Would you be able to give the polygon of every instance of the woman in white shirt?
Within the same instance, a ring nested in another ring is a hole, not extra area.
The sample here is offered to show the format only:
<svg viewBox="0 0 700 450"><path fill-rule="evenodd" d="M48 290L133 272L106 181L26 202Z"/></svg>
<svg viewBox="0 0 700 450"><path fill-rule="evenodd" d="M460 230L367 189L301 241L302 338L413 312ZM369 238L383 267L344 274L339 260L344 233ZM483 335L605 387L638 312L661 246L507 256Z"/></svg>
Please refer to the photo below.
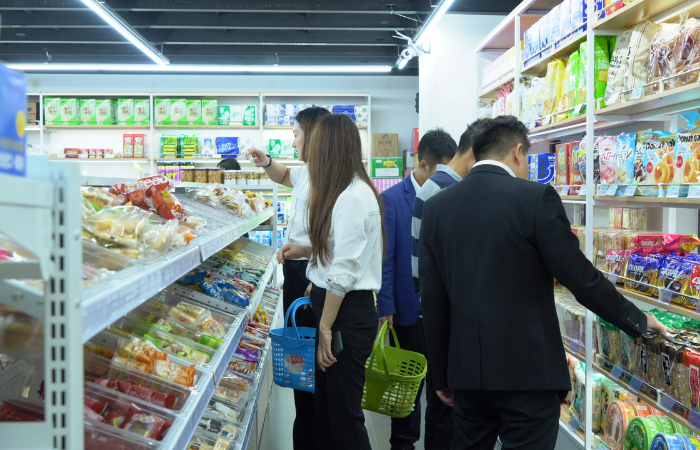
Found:
<svg viewBox="0 0 700 450"><path fill-rule="evenodd" d="M305 165L289 168L273 159L259 150L252 150L248 153L256 158L258 168L262 166L272 181L292 188L291 203L287 232L287 242L305 246L311 245L307 232L308 224L308 199L310 188L308 167ZM296 414L293 429L293 449L298 450L317 450L317 444L314 394L303 391L294 390ZM306 273L309 258L303 258L287 261L283 268L284 281L283 288L283 306L285 314L291 304L297 299L304 296L309 283ZM312 130L320 119L331 114L325 109L318 107L303 109L297 114L293 128L294 140L292 145L297 151L300 161L306 161L305 152ZM316 328L317 324L314 312L310 309L299 309L296 315L297 326Z"/></svg>
<svg viewBox="0 0 700 450"><path fill-rule="evenodd" d="M316 391L316 420L320 448L336 450L371 450L361 405L365 378L365 363L371 352L377 331L378 321L374 298L381 286L384 233L378 193L371 182L362 161L361 139L355 123L346 115L334 114L320 120L313 132L307 150L307 157L311 187L309 202L309 235L311 247L287 244L279 251L283 258L293 259L305 256L310 258L307 274L312 283L311 300L318 321ZM342 350L334 354L340 344L332 339L342 341Z"/></svg>

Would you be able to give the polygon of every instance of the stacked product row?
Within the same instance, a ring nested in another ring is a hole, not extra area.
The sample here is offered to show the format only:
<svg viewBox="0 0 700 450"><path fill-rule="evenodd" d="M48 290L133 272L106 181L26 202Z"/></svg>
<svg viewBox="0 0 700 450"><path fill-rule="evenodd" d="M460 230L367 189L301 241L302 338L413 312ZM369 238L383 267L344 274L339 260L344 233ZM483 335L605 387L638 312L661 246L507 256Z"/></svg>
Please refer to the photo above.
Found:
<svg viewBox="0 0 700 450"><path fill-rule="evenodd" d="M150 124L150 98L133 98L111 99L44 97L44 125L124 125L145 126Z"/></svg>
<svg viewBox="0 0 700 450"><path fill-rule="evenodd" d="M266 104L264 109L265 113L265 120L264 124L267 126L294 126L296 115L302 110L313 107L321 107L335 114L346 114L359 126L367 126L369 117L369 109L368 105L330 105L294 104Z"/></svg>
<svg viewBox="0 0 700 450"><path fill-rule="evenodd" d="M253 105L220 106L217 99L154 98L155 125L200 125L231 126L236 125L253 126L257 125L257 107Z"/></svg>

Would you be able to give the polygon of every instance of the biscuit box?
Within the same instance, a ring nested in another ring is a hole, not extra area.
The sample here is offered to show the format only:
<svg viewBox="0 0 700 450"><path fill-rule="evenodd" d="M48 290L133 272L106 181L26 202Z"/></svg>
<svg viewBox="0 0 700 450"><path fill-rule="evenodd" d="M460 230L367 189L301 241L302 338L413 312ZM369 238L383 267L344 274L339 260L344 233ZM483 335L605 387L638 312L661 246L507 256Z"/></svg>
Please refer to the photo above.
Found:
<svg viewBox="0 0 700 450"><path fill-rule="evenodd" d="M555 185L560 186L568 185L569 175L569 155L568 144L559 144L555 146L556 150L556 180Z"/></svg>
<svg viewBox="0 0 700 450"><path fill-rule="evenodd" d="M371 158L371 178L401 178L403 173L403 163L402 158Z"/></svg>
<svg viewBox="0 0 700 450"><path fill-rule="evenodd" d="M537 169L537 177L536 181L540 183L554 185L555 181L555 173L556 155L549 153L547 154L537 154L533 155Z"/></svg>
<svg viewBox="0 0 700 450"><path fill-rule="evenodd" d="M26 134L25 130L26 120L26 98L27 80L25 76L0 64L0 98L3 106L0 110L0 173L22 176L26 175Z"/></svg>

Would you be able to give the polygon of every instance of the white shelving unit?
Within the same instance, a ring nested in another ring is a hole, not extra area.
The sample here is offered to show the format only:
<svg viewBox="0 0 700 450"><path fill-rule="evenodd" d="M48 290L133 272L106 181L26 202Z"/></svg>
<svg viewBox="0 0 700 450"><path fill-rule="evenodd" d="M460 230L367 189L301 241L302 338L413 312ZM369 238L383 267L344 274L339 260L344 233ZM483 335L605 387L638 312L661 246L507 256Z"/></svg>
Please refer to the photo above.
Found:
<svg viewBox="0 0 700 450"><path fill-rule="evenodd" d="M272 207L245 221L237 222L214 234L199 237L184 248L138 271L132 271L129 277L105 282L97 293L85 297L82 287L82 250L80 200L79 190L82 178L77 165L51 163L34 159L31 164L42 164L51 177L48 181L0 175L0 230L37 255L38 263L14 266L0 272L0 301L44 320L45 422L0 422L0 449L83 449L83 343L134 308L174 282L214 253L272 216L275 211ZM198 387L169 429L162 443L163 448L184 449L196 428L199 420L247 324L247 319L257 308L267 284L274 277L276 262L270 261L246 314L239 319L237 328L229 333L217 356L211 363L211 371L201 367ZM38 277L45 280L45 293L22 285L8 278Z"/></svg>
<svg viewBox="0 0 700 450"><path fill-rule="evenodd" d="M481 69L494 58L486 53L502 53L512 47L516 49L514 71L485 86L479 81L475 89L477 98L492 99L504 84L512 82L515 92L514 111L520 111L521 81L525 75L539 75L545 72L547 63L555 58L564 59L577 49L580 42L588 40L588 59L591 69L594 58L594 37L617 35L647 20L658 23L676 21L681 14L688 12L692 18L700 15L700 4L696 1L672 0L636 0L602 19L598 19L594 9L597 2L587 1L587 29L582 33L561 42L559 47L549 55L524 67L520 43L523 38L523 33L561 1L557 0L523 0L475 49L476 80L481 80ZM588 150L594 148L594 136L608 130L608 135L640 130L640 122L656 122L653 128L673 132L683 128L684 121L679 125L679 113L700 108L700 83L686 86L599 109L590 106L596 104L594 89L587 89L586 108L581 116L539 127L530 130L532 143L552 143L578 141L585 135ZM612 196L600 196L591 176L586 179L585 195L564 195L561 200L581 208L577 215L586 217L586 255L593 260L593 227L607 222L608 206L643 206L649 208L654 221L660 224L664 233L697 234L700 200L683 198L623 197L624 185ZM586 363L585 422L592 423L592 374L596 371L609 377L609 372L598 365L593 352L593 313L586 311L586 342L576 343L576 348L581 347L575 356ZM666 309L697 319L699 314L687 308L665 305L655 300L620 289L621 293L641 307ZM593 449L594 434L587 428L583 437L562 418L561 428L576 448ZM659 392L654 395L641 394L644 400L659 407L662 398ZM671 412L673 418L696 431L700 430L679 414ZM594 86L595 71L588 69L587 74L587 86ZM587 151L586 167L594 167L593 151ZM637 128L628 130L636 124ZM620 380L614 380L624 386Z"/></svg>
<svg viewBox="0 0 700 450"><path fill-rule="evenodd" d="M344 93L244 92L240 93L152 92L53 92L37 91L28 93L29 100L39 102L39 125L28 127L30 141L51 154L62 153L64 147L87 148L122 148L121 135L128 132L148 134L149 149L147 158L99 159L82 159L72 158L56 160L91 164L86 170L90 171L94 164L103 165L148 162L148 172L155 174L158 161L192 162L198 165L217 165L221 158L160 158L160 139L161 135L184 133L197 133L206 137L234 136L251 139L257 148L266 150L270 139L292 140L292 126L264 125L264 104L324 104L367 105L369 111L368 126L359 126L365 158L369 158L371 143L371 94L362 92ZM44 125L44 110L43 105L45 97L91 98L149 98L152 124L146 126L118 125L94 126L90 125ZM217 98L220 105L256 105L257 125L251 126L233 125L163 125L154 123L154 98ZM246 158L239 158L239 162L245 170L254 167ZM284 164L300 164L299 159L281 159ZM127 170L121 165L119 170ZM368 162L367 171L371 171Z"/></svg>

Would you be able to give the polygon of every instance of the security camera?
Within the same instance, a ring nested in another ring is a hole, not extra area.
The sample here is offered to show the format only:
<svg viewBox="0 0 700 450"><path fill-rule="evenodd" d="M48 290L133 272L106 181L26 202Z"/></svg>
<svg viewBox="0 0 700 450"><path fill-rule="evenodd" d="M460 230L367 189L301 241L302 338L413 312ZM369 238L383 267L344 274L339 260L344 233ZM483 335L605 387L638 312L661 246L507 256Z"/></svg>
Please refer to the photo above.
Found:
<svg viewBox="0 0 700 450"><path fill-rule="evenodd" d="M404 59L409 60L416 56L416 52L412 47L408 47L403 50L402 49L401 55Z"/></svg>

